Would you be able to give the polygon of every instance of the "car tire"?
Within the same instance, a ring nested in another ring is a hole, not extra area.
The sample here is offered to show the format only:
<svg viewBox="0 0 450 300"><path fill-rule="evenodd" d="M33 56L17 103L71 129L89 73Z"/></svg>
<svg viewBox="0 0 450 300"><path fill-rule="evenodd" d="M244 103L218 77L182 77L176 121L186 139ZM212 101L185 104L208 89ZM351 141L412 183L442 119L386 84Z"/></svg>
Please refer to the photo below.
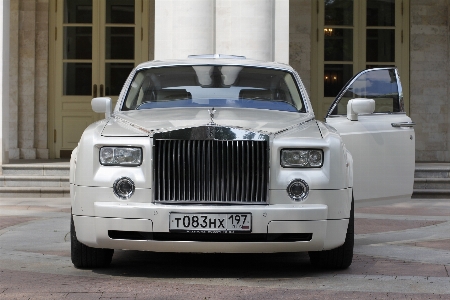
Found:
<svg viewBox="0 0 450 300"><path fill-rule="evenodd" d="M344 244L337 248L329 250L319 251L310 251L309 254L311 264L318 267L329 269L346 269L351 265L353 257L354 239L354 201L352 201L349 222L345 239Z"/></svg>
<svg viewBox="0 0 450 300"><path fill-rule="evenodd" d="M71 215L71 225L70 229L71 243L71 258L72 262L76 268L98 268L107 267L110 265L114 251L113 249L93 248L85 245L77 240L73 217Z"/></svg>

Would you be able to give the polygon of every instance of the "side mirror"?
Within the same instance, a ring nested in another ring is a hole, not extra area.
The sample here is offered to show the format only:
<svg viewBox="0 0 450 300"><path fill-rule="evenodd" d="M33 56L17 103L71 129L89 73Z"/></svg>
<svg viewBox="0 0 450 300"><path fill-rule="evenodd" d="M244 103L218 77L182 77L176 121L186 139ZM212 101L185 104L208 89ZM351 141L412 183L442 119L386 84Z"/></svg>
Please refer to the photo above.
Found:
<svg viewBox="0 0 450 300"><path fill-rule="evenodd" d="M375 110L375 101L372 99L360 98L350 99L347 105L347 118L352 121L357 121L358 119L358 115L361 114L370 114L374 112Z"/></svg>
<svg viewBox="0 0 450 300"><path fill-rule="evenodd" d="M107 97L96 97L98 98L93 98L91 102L92 110L97 113L105 113L105 118L109 118L111 115L111 104L112 102L111 98Z"/></svg>

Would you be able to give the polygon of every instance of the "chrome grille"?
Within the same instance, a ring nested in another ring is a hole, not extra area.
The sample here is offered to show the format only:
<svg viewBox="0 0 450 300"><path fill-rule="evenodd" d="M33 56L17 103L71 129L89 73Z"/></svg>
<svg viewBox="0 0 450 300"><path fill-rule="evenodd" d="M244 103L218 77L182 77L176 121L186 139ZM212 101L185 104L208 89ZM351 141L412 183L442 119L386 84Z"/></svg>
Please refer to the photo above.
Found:
<svg viewBox="0 0 450 300"><path fill-rule="evenodd" d="M269 165L268 141L248 140L234 140L230 141L214 140L162 140L154 139L154 200L158 202L197 203L265 203L267 198Z"/></svg>

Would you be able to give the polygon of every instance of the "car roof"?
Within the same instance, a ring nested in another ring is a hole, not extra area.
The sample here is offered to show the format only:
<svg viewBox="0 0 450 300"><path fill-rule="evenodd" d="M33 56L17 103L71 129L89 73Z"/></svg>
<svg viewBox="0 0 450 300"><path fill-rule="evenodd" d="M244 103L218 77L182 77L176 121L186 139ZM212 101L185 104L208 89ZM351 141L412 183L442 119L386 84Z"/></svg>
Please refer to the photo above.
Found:
<svg viewBox="0 0 450 300"><path fill-rule="evenodd" d="M205 55L191 56L185 59L179 59L157 60L150 61L142 63L137 66L137 70L155 67L173 66L204 65L219 65L242 66L257 67L277 69L281 69L285 70L294 71L293 68L288 65L283 63L262 61L258 60L248 59L242 56L223 55L219 55Z"/></svg>

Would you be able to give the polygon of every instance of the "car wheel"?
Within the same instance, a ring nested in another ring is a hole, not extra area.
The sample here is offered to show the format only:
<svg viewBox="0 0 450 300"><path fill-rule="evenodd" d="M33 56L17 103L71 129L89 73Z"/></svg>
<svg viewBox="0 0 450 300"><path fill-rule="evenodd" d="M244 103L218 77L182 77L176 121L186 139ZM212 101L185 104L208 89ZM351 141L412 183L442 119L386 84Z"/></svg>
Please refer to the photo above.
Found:
<svg viewBox="0 0 450 300"><path fill-rule="evenodd" d="M76 268L97 268L106 267L110 265L114 251L113 249L92 248L83 244L77 240L73 217L71 215L71 226L70 230L71 242L71 258L72 262Z"/></svg>
<svg viewBox="0 0 450 300"><path fill-rule="evenodd" d="M346 269L351 265L353 257L354 239L354 201L352 201L349 222L346 236L344 244L337 248L329 250L319 251L313 251L309 252L310 261L312 265L317 266L322 268L333 269Z"/></svg>

